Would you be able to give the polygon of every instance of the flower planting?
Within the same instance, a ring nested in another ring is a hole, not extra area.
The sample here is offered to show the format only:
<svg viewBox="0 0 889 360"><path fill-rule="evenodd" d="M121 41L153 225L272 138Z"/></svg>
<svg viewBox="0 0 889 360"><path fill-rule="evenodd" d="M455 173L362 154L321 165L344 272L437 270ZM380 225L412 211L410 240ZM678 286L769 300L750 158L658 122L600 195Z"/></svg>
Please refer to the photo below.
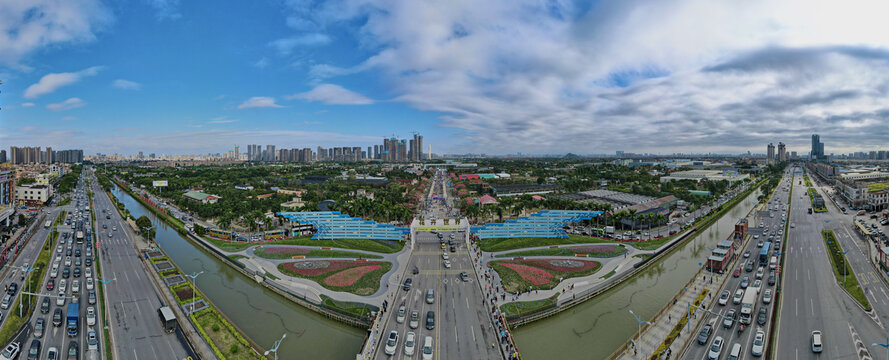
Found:
<svg viewBox="0 0 889 360"><path fill-rule="evenodd" d="M519 260L503 260L493 261L489 264L500 275L503 288L510 292L522 292L530 289L552 289L562 280L574 277L581 277L591 275L601 268L601 264L595 261L567 259L521 259Z"/></svg>
<svg viewBox="0 0 889 360"><path fill-rule="evenodd" d="M346 260L312 260L308 261L297 261L279 264L278 270L287 275L311 280L330 290L354 293L358 295L372 295L379 289L381 276L389 271L393 265L389 262Z"/></svg>

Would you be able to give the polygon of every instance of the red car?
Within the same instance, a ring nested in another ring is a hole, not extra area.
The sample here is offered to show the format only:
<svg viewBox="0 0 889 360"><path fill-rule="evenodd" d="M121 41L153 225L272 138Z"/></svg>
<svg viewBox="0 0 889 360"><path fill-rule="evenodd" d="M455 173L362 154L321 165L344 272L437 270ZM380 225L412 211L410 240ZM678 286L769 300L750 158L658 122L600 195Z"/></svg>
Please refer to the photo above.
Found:
<svg viewBox="0 0 889 360"><path fill-rule="evenodd" d="M51 290L50 291L54 289L55 281L55 279L51 278L48 281L46 286L47 290Z"/></svg>
<svg viewBox="0 0 889 360"><path fill-rule="evenodd" d="M733 275L733 277L739 277L741 273L741 267L737 267L734 272Z"/></svg>

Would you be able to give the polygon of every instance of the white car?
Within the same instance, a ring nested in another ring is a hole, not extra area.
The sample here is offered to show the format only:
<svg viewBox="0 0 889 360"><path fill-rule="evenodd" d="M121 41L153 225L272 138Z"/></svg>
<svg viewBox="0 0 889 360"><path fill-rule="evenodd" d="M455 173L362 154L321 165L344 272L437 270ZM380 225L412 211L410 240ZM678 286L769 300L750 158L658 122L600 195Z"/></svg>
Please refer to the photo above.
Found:
<svg viewBox="0 0 889 360"><path fill-rule="evenodd" d="M708 360L718 360L721 354L722 348L723 350L724 341L721 336L717 336L712 343L709 349L708 354Z"/></svg>
<svg viewBox="0 0 889 360"><path fill-rule="evenodd" d="M4 348L4 349L0 354L0 359L5 360L10 360L15 359L18 355L20 351L20 346L18 342L13 342Z"/></svg>
<svg viewBox="0 0 889 360"><path fill-rule="evenodd" d="M406 310L404 305L401 305L398 310L397 313L396 321L398 324L402 324L404 322L406 314Z"/></svg>
<svg viewBox="0 0 889 360"><path fill-rule="evenodd" d="M84 275L89 278L93 277L92 276L92 268L90 267L86 267L85 270Z"/></svg>
<svg viewBox="0 0 889 360"><path fill-rule="evenodd" d="M58 245L57 247L57 251L58 253L62 253L63 251L63 247L62 245Z"/></svg>
<svg viewBox="0 0 889 360"><path fill-rule="evenodd" d="M92 278L88 277L87 279L86 277L86 286L87 290L94 290L94 282Z"/></svg>
<svg viewBox="0 0 889 360"><path fill-rule="evenodd" d="M744 295L744 290L740 289L738 289L735 294L733 298L733 304L737 305L741 303Z"/></svg>
<svg viewBox="0 0 889 360"><path fill-rule="evenodd" d="M449 260L445 260L443 263L444 267L447 268L451 268L451 262Z"/></svg>
<svg viewBox="0 0 889 360"><path fill-rule="evenodd" d="M80 281L79 279L75 279L72 283L72 294L77 295L80 291Z"/></svg>
<svg viewBox="0 0 889 360"><path fill-rule="evenodd" d="M90 307L87 307L86 317L87 325L90 326L94 326L96 322L96 317L95 308L92 306L88 306Z"/></svg>
<svg viewBox="0 0 889 360"><path fill-rule="evenodd" d="M433 358L433 340L431 336L425 336L424 340L424 344L422 350L422 359L425 360L432 360Z"/></svg>
<svg viewBox="0 0 889 360"><path fill-rule="evenodd" d="M71 256L66 256L64 261L64 265L66 266L70 266L72 261Z"/></svg>
<svg viewBox="0 0 889 360"><path fill-rule="evenodd" d="M88 331L87 341L88 345L88 350L98 350L98 341L96 332L93 328Z"/></svg>
<svg viewBox="0 0 889 360"><path fill-rule="evenodd" d="M727 304L728 300L730 296L730 292L728 290L724 290L718 300L718 304L722 306L728 305Z"/></svg>
<svg viewBox="0 0 889 360"><path fill-rule="evenodd" d="M772 294L771 289L766 289L763 294L763 296L762 300L763 304L768 304L771 302L772 298Z"/></svg>
<svg viewBox="0 0 889 360"><path fill-rule="evenodd" d="M385 354L390 356L395 354L397 348L398 338L398 332L394 330L390 332L390 333L387 339L385 347Z"/></svg>
<svg viewBox="0 0 889 360"><path fill-rule="evenodd" d="M751 354L756 357L762 356L764 349L764 343L765 333L761 330L757 330L753 342L751 349Z"/></svg>
<svg viewBox="0 0 889 360"><path fill-rule="evenodd" d="M58 288L61 293L65 293L67 289L67 280L65 279L61 279L59 283Z"/></svg>
<svg viewBox="0 0 889 360"><path fill-rule="evenodd" d="M405 337L404 344L404 354L407 356L411 356L414 354L416 345L416 337L414 332L408 332Z"/></svg>
<svg viewBox="0 0 889 360"><path fill-rule="evenodd" d="M816 353L818 353L822 352L823 348L822 339L822 335L821 331L816 330L812 332L812 351Z"/></svg>
<svg viewBox="0 0 889 360"><path fill-rule="evenodd" d="M65 302L65 293L61 291L60 291L58 296L56 299L56 305L59 306L64 306Z"/></svg>

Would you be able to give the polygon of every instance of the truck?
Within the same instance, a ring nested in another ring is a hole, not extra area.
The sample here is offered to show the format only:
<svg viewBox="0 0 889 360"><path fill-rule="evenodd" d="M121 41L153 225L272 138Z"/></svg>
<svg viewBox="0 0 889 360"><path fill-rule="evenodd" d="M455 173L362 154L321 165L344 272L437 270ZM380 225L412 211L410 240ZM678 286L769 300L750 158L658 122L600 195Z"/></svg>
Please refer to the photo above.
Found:
<svg viewBox="0 0 889 360"><path fill-rule="evenodd" d="M79 244L82 244L84 236L84 235L83 231L77 231L76 234L76 239Z"/></svg>
<svg viewBox="0 0 889 360"><path fill-rule="evenodd" d="M52 221L51 220L47 220L45 223L45 228L47 228L47 229L51 227L52 223Z"/></svg>
<svg viewBox="0 0 889 360"><path fill-rule="evenodd" d="M605 232L605 234L612 235L614 235L615 230L614 226L605 226L604 230Z"/></svg>
<svg viewBox="0 0 889 360"><path fill-rule="evenodd" d="M79 303L73 302L68 305L67 312L66 322L67 326L67 332L69 337L73 337L77 336L78 332L79 318Z"/></svg>
<svg viewBox="0 0 889 360"><path fill-rule="evenodd" d="M752 315L755 309L756 301L758 293L755 289L751 287L745 291L744 295L742 299L741 306L739 321L742 324L749 325L752 321Z"/></svg>

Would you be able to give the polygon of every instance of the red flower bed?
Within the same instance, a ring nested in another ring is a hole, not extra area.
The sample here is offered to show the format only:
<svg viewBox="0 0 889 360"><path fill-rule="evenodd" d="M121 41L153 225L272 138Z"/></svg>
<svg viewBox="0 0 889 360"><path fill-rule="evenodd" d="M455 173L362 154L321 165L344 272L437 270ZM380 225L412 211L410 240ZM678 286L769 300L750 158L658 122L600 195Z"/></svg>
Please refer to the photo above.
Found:
<svg viewBox="0 0 889 360"><path fill-rule="evenodd" d="M379 262L372 262L348 260L317 260L315 261L303 261L286 263L283 265L285 269L304 276L316 276L344 269L361 265L379 265Z"/></svg>
<svg viewBox="0 0 889 360"><path fill-rule="evenodd" d="M184 287L176 290L175 291L177 297L181 300L191 299L194 297L194 293L192 288L188 287Z"/></svg>
<svg viewBox="0 0 889 360"><path fill-rule="evenodd" d="M579 246L569 248L573 251L577 253L612 253L617 251L617 245L590 245L588 246Z"/></svg>
<svg viewBox="0 0 889 360"><path fill-rule="evenodd" d="M545 270L539 268L513 263L501 263L501 265L517 272L522 279L529 282L534 285L548 284L552 281L553 275Z"/></svg>
<svg viewBox="0 0 889 360"><path fill-rule="evenodd" d="M350 286L360 279L361 277L370 272L381 268L381 265L371 265L369 266L360 266L347 269L327 277L324 281L327 285L338 287Z"/></svg>
<svg viewBox="0 0 889 360"><path fill-rule="evenodd" d="M282 246L264 246L260 249L264 252L268 254L290 254L294 255L307 254L310 252L310 249Z"/></svg>
<svg viewBox="0 0 889 360"><path fill-rule="evenodd" d="M580 260L546 259L522 259L515 262L547 270L563 273L569 273L582 271L594 268L599 265L593 261Z"/></svg>

